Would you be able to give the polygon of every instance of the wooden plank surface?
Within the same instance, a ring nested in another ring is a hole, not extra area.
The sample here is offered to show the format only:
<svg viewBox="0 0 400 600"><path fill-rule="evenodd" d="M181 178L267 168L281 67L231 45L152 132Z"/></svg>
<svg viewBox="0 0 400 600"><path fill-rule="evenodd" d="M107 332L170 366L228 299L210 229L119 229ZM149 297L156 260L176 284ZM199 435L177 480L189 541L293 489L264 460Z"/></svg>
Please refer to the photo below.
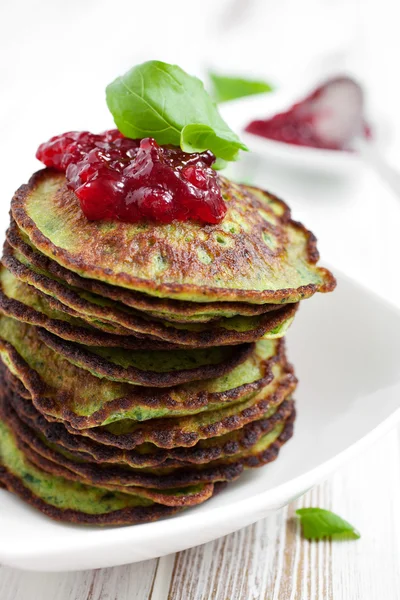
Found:
<svg viewBox="0 0 400 600"><path fill-rule="evenodd" d="M128 566L76 573L28 573L5 567L0 568L0 600L338 600L400 600L400 428L393 431L363 454L344 467L326 482L312 490L283 510L247 528L215 541L177 554ZM358 527L363 537L357 542L326 542L310 543L302 539L294 516L296 508L304 506L318 506L334 510Z"/></svg>

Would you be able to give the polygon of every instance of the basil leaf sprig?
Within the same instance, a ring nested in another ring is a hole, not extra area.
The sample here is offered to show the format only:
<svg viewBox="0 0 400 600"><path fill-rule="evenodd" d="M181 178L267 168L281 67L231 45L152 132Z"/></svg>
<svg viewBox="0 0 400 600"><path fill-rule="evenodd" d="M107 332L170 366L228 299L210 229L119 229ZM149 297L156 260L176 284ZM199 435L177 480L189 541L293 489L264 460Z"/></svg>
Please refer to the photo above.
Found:
<svg viewBox="0 0 400 600"><path fill-rule="evenodd" d="M297 510L296 513L299 516L303 535L307 540L320 539L330 537L333 539L359 539L361 534L349 523L331 511L319 508L303 508Z"/></svg>
<svg viewBox="0 0 400 600"><path fill-rule="evenodd" d="M223 120L214 101L206 91L202 82L197 78L188 74L177 66L158 61L148 61L133 68L124 75L119 77L106 88L106 101L118 128L126 137L135 138L153 137L160 145L171 144L181 147L184 152L200 152L210 149L217 158L227 161L237 160L240 150L248 149Z"/></svg>
<svg viewBox="0 0 400 600"><path fill-rule="evenodd" d="M244 78L219 75L213 72L209 72L209 76L212 86L212 92L216 102L221 103L247 96L269 92L273 90L273 88L269 83L262 81Z"/></svg>

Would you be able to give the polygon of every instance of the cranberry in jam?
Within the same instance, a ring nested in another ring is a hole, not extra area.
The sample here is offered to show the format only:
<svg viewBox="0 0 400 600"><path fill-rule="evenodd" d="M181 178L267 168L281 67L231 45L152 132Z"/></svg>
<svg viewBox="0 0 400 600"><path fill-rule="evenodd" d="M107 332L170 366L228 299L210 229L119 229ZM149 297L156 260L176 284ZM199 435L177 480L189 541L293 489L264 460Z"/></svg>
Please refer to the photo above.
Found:
<svg viewBox="0 0 400 600"><path fill-rule="evenodd" d="M153 138L138 140L126 138L116 129L97 135L87 132L71 132L56 136L40 146L35 156L47 166L65 172L68 187L75 192L85 216L90 220L111 219L134 222L146 219L169 223L176 219L182 221L191 219L209 223L219 223L224 217L227 211L216 174L212 167L216 157L209 151L198 153L186 153L174 146L159 146Z"/></svg>
<svg viewBox="0 0 400 600"><path fill-rule="evenodd" d="M295 145L334 150L351 150L352 142L356 136L361 135L367 138L371 137L371 133L363 118L363 93L361 87L353 80L348 77L337 77L328 81L319 87L303 100L295 104L288 110L278 114L269 119L252 121L246 128L247 132L278 141Z"/></svg>

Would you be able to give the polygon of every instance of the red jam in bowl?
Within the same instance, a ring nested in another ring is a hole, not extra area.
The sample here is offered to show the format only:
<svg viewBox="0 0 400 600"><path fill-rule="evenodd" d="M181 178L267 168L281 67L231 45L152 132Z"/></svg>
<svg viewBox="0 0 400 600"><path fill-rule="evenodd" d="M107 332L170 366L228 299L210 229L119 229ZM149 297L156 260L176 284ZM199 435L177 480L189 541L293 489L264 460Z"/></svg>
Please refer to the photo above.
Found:
<svg viewBox="0 0 400 600"><path fill-rule="evenodd" d="M65 172L68 187L74 191L79 200L83 212L89 220L115 219L128 222L136 222L145 219L166 223L176 220L183 221L190 219L212 224L220 222L226 214L226 208L216 174L212 166L215 161L214 155L208 151L200 153L186 153L174 146L159 146L153 138L138 140L126 138L116 129L97 135L87 132L69 132L52 138L38 148L36 157L47 166Z"/></svg>
<svg viewBox="0 0 400 600"><path fill-rule="evenodd" d="M363 115L363 93L360 85L351 78L342 76L331 79L316 89L303 100L295 104L291 108L268 119L252 121L246 128L247 132L277 141L300 146L305 146L324 149L348 151L352 149L352 142L356 136L361 135L367 138L371 137L371 131L365 123Z"/></svg>

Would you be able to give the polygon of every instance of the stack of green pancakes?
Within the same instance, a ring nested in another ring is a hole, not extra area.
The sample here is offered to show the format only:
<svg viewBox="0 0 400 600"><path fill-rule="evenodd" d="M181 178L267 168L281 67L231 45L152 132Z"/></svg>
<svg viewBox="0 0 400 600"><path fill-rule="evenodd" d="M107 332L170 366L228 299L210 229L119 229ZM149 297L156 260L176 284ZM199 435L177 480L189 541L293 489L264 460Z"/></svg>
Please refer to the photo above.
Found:
<svg viewBox="0 0 400 600"><path fill-rule="evenodd" d="M10 226L7 232L0 274L0 350L2 383L0 397L0 484L54 519L89 524L130 524L154 520L206 501L247 469L262 466L277 458L281 446L292 436L295 413L293 396L297 380L286 357L283 337L293 320L300 300L334 289L335 280L328 270L316 266L318 255L315 237L292 218L285 203L261 190L219 179L229 212L219 225L206 225L188 221L169 224L90 221L81 213L75 194L67 188L63 174L45 168L19 189L12 201Z"/></svg>

